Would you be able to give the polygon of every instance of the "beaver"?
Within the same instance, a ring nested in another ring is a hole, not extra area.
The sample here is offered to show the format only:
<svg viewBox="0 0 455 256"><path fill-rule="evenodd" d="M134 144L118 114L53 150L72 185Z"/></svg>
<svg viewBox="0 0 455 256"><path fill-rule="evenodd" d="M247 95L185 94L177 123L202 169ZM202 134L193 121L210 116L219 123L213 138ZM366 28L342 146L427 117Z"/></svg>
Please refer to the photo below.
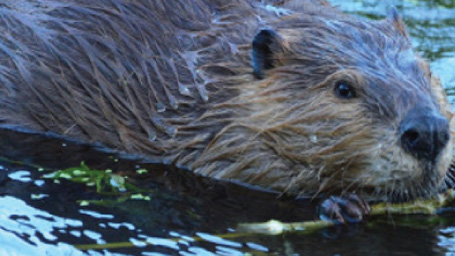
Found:
<svg viewBox="0 0 455 256"><path fill-rule="evenodd" d="M385 20L371 21L344 14L324 0L276 1L236 0L150 0L138 1L116 0L42 0L2 1L0 5L0 125L42 133L52 132L73 140L102 144L115 151L142 155L153 161L176 166L204 176L252 185L291 195L309 195L355 193L363 197L389 201L406 200L434 194L442 184L452 160L454 141L454 118L439 79L431 71L427 62L414 51L402 20L393 7Z"/></svg>

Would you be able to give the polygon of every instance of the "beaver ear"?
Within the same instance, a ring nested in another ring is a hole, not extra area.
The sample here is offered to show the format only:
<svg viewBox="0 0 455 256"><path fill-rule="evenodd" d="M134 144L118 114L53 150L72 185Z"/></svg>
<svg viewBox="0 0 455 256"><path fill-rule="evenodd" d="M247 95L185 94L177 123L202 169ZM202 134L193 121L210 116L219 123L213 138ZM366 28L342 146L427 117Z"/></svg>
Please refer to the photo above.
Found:
<svg viewBox="0 0 455 256"><path fill-rule="evenodd" d="M275 67L278 63L278 58L279 53L282 53L284 48L283 43L283 38L274 31L270 29L263 29L256 35L252 43L252 63L255 77L261 80L264 76L264 70L266 70Z"/></svg>
<svg viewBox="0 0 455 256"><path fill-rule="evenodd" d="M408 38L408 36L406 32L406 27L402 19L398 13L397 9L393 6L391 6L388 10L387 19L390 23L391 22L395 29L403 36L407 38Z"/></svg>

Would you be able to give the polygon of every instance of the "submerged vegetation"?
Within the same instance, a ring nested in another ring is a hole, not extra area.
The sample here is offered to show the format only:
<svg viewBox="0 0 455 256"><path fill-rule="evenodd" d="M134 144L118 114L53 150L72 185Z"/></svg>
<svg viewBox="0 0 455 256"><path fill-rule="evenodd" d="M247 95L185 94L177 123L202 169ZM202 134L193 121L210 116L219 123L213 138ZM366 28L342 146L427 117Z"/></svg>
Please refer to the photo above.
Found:
<svg viewBox="0 0 455 256"><path fill-rule="evenodd" d="M148 201L152 198L148 195L151 191L146 189L140 188L129 182L128 176L116 174L110 169L103 170L91 169L82 161L79 167L72 167L54 172L44 175L45 178L52 179L57 183L62 179L68 180L72 182L84 184L89 187L94 187L97 194L116 197L116 200L86 200L80 201L80 205L86 205L91 203L96 204L105 204L111 202L120 202L128 200L144 200ZM140 175L148 172L144 168L136 171Z"/></svg>

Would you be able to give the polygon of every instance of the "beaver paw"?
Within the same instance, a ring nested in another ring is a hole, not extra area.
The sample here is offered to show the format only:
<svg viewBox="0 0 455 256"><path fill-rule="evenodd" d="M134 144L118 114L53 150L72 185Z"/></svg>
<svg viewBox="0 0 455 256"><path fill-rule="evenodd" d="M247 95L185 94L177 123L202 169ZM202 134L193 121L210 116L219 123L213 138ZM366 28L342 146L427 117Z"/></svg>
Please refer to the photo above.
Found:
<svg viewBox="0 0 455 256"><path fill-rule="evenodd" d="M367 202L361 199L355 194L351 194L347 197L331 196L323 201L319 206L318 214L321 220L329 220L333 221L337 223L354 223L361 222L364 218L367 215L371 212L371 208Z"/></svg>

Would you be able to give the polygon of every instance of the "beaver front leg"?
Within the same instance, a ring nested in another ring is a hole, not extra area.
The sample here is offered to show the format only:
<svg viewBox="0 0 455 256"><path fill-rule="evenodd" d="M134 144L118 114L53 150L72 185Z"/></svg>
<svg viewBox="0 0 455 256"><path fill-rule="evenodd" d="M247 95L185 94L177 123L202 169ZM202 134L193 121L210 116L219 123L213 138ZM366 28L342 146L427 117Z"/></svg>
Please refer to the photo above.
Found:
<svg viewBox="0 0 455 256"><path fill-rule="evenodd" d="M349 194L347 197L331 196L323 201L319 206L318 211L319 218L322 220L331 220L337 223L355 223L360 222L365 219L366 216L370 214L371 210L369 204L365 201L361 199L355 194Z"/></svg>

